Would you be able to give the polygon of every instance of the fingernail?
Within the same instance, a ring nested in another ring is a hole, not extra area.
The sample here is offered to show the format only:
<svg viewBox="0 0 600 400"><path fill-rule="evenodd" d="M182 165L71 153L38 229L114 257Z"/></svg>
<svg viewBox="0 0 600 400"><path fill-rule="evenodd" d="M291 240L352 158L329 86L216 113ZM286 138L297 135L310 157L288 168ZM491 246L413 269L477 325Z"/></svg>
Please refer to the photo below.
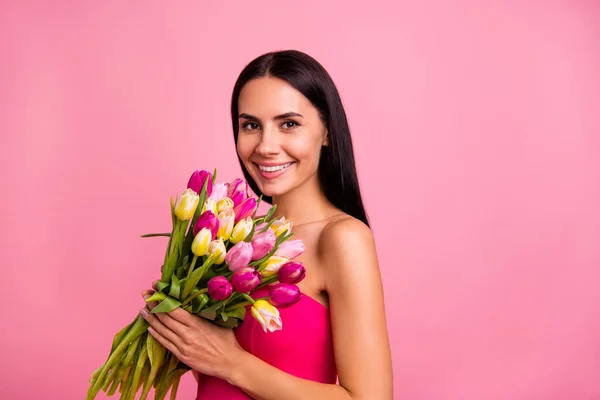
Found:
<svg viewBox="0 0 600 400"><path fill-rule="evenodd" d="M151 295L145 294L143 296L144 300L147 300L150 296Z"/></svg>
<svg viewBox="0 0 600 400"><path fill-rule="evenodd" d="M144 318L148 316L148 311L144 308L140 310L140 313Z"/></svg>
<svg viewBox="0 0 600 400"><path fill-rule="evenodd" d="M147 328L149 329L147 329L149 333L153 335L155 334L155 330L153 328L149 327Z"/></svg>

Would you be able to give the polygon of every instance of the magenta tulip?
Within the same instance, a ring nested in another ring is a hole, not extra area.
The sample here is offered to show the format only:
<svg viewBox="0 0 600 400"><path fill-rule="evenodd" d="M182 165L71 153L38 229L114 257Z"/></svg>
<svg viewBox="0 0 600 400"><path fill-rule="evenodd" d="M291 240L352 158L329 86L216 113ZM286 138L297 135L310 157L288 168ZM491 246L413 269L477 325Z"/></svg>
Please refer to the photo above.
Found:
<svg viewBox="0 0 600 400"><path fill-rule="evenodd" d="M247 266L252 259L253 249L251 243L240 241L228 251L225 260L230 270L234 272L238 270Z"/></svg>
<svg viewBox="0 0 600 400"><path fill-rule="evenodd" d="M270 303L276 307L281 308L285 308L290 306L296 303L301 299L303 295L297 285L286 283L278 283L271 288L269 292Z"/></svg>
<svg viewBox="0 0 600 400"><path fill-rule="evenodd" d="M191 176L188 182L188 186L187 187L193 190L198 194L200 193L207 179L208 180L207 191L207 196L210 196L212 192L212 174L204 170L199 171L195 171Z"/></svg>
<svg viewBox="0 0 600 400"><path fill-rule="evenodd" d="M249 197L241 191L234 191L231 195L231 197L230 197L233 202L234 206L235 207L239 205L243 202Z"/></svg>
<svg viewBox="0 0 600 400"><path fill-rule="evenodd" d="M204 228L210 229L212 236L211 241L215 239L219 229L219 221L212 211L208 210L199 216L195 224L193 230L195 236Z"/></svg>
<svg viewBox="0 0 600 400"><path fill-rule="evenodd" d="M306 274L306 270L302 263L296 262L288 262L282 266L278 271L278 280L283 283L297 284L304 279Z"/></svg>
<svg viewBox="0 0 600 400"><path fill-rule="evenodd" d="M245 200L240 204L234 207L234 211L236 215L235 218L235 223L244 218L252 216L255 211L257 205L256 198L250 197Z"/></svg>
<svg viewBox="0 0 600 400"><path fill-rule="evenodd" d="M305 246L302 240L287 240L280 245L274 255L283 256L292 259L302 254L305 250Z"/></svg>
<svg viewBox="0 0 600 400"><path fill-rule="evenodd" d="M246 195L247 198L248 194L248 183L242 179L238 178L237 178L230 184L229 184L227 196L231 198L234 193L234 192L239 191Z"/></svg>
<svg viewBox="0 0 600 400"><path fill-rule="evenodd" d="M277 238L275 234L271 229L268 229L264 232L255 234L252 240L253 253L252 260L259 260L265 256L274 248Z"/></svg>
<svg viewBox="0 0 600 400"><path fill-rule="evenodd" d="M233 290L231 283L223 276L215 276L209 280L207 286L208 292L211 298L218 301L223 300L229 297Z"/></svg>
<svg viewBox="0 0 600 400"><path fill-rule="evenodd" d="M253 290L259 285L261 280L261 273L252 267L245 267L236 271L232 274L231 281L233 287L236 292L243 293L247 293Z"/></svg>

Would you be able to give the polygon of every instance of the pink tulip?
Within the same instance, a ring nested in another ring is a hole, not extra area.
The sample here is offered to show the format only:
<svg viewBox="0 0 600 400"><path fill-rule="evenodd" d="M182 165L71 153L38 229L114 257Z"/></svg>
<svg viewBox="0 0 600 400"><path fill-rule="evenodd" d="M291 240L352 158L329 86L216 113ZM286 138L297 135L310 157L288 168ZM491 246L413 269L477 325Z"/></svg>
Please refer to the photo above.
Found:
<svg viewBox="0 0 600 400"><path fill-rule="evenodd" d="M193 190L199 195L204 185L206 180L208 180L207 191L207 196L210 196L212 192L212 174L204 170L199 171L195 171L191 176L188 182L188 186L187 187Z"/></svg>
<svg viewBox="0 0 600 400"><path fill-rule="evenodd" d="M227 191L228 189L225 183L218 183L213 185L213 187L212 194L207 198L214 201L215 202L219 202L219 201L227 196Z"/></svg>
<svg viewBox="0 0 600 400"><path fill-rule="evenodd" d="M218 301L223 300L227 298L231 295L233 289L231 283L223 276L215 276L209 280L207 286L208 292L211 298Z"/></svg>
<svg viewBox="0 0 600 400"><path fill-rule="evenodd" d="M275 234L271 229L268 229L264 232L255 234L252 240L253 253L252 260L259 260L265 256L274 248L277 238Z"/></svg>
<svg viewBox="0 0 600 400"><path fill-rule="evenodd" d="M217 233L219 229L219 221L212 211L208 210L201 214L198 218L194 226L193 230L195 236L204 228L210 229L212 236L213 241L216 237Z"/></svg>
<svg viewBox="0 0 600 400"><path fill-rule="evenodd" d="M251 243L240 241L228 251L225 260L230 270L234 272L238 270L247 266L252 259L253 249Z"/></svg>
<svg viewBox="0 0 600 400"><path fill-rule="evenodd" d="M230 184L229 184L227 196L231 198L234 192L239 191L246 195L247 198L248 194L248 183L242 179L238 178L237 178Z"/></svg>
<svg viewBox="0 0 600 400"><path fill-rule="evenodd" d="M296 262L288 262L282 266L278 271L278 280L283 283L297 284L304 279L306 274L306 270L302 263Z"/></svg>
<svg viewBox="0 0 600 400"><path fill-rule="evenodd" d="M282 256L292 259L302 254L305 250L305 246L302 240L287 240L280 244L278 248L275 253L275 255Z"/></svg>
<svg viewBox="0 0 600 400"><path fill-rule="evenodd" d="M252 267L245 267L236 271L232 274L231 281L233 287L236 292L242 293L246 293L251 291L259 285L261 280L261 273Z"/></svg>
<svg viewBox="0 0 600 400"><path fill-rule="evenodd" d="M278 283L271 288L269 294L270 299L270 303L279 308L285 308L290 306L296 303L301 299L303 295L297 285L286 283Z"/></svg>
<svg viewBox="0 0 600 400"><path fill-rule="evenodd" d="M234 191L231 195L231 197L230 197L234 204L234 208L235 207L239 205L247 199L248 197L244 192L240 191Z"/></svg>
<svg viewBox="0 0 600 400"><path fill-rule="evenodd" d="M255 211L257 203L255 198L251 197L245 200L240 204L234 207L234 211L236 215L235 219L235 223L244 218L252 216Z"/></svg>

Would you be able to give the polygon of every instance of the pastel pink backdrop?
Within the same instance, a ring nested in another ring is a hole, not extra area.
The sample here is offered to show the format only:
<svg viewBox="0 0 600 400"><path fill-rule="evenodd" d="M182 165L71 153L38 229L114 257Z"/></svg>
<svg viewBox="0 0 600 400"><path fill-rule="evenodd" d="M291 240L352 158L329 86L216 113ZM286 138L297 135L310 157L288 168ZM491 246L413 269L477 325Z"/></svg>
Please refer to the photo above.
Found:
<svg viewBox="0 0 600 400"><path fill-rule="evenodd" d="M3 2L0 8L0 111L2 191L1 204L2 309L0 399L82 399L90 373L105 360L113 334L133 317L143 303L139 293L156 278L165 242L161 239L140 239L139 234L168 228L168 198L183 186L195 168L219 166L221 177L231 179L239 174L228 115L230 92L239 71L255 56L274 49L295 48L312 54L328 69L341 91L353 133L362 188L378 244L393 354L396 399L452 400L600 399L600 137L600 18L598 2L367 2L225 2L199 2L174 5L161 2ZM178 398L192 399L196 390L191 375L185 377Z"/></svg>

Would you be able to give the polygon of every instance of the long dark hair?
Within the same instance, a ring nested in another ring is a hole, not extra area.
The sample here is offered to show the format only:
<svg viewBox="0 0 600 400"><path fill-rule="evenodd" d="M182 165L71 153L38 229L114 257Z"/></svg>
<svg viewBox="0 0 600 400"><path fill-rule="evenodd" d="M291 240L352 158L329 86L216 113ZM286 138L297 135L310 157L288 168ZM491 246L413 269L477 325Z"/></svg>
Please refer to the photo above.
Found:
<svg viewBox="0 0 600 400"><path fill-rule="evenodd" d="M241 91L247 82L255 78L269 76L284 80L305 96L317 109L324 124L328 131L328 146L323 146L321 151L318 172L321 187L329 201L346 213L360 220L368 226L369 222L365 211L358 182L350 130L340 96L333 81L323 66L307 54L294 50L270 52L260 56L248 64L239 75L234 87L231 103L231 113L234 137L237 145L239 122L238 100ZM258 195L262 195L257 185L244 166L240 158L240 164L245 177L253 191ZM272 198L263 196L263 200L272 204Z"/></svg>

